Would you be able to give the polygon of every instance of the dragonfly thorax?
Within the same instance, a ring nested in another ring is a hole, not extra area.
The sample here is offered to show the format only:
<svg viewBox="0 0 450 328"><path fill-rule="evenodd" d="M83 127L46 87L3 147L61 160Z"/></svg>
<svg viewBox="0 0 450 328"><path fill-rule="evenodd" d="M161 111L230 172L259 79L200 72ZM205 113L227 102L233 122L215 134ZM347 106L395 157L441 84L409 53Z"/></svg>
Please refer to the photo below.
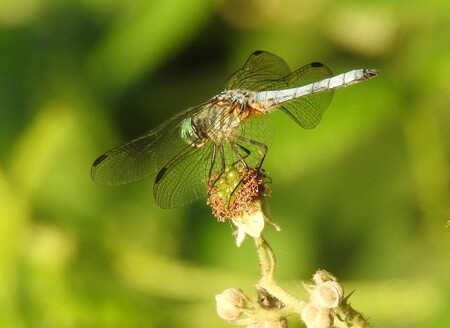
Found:
<svg viewBox="0 0 450 328"><path fill-rule="evenodd" d="M225 141L228 142L233 139L236 132L241 126L241 124L250 114L248 102L253 92L249 91L233 90L226 90L215 97L211 99L208 105L188 119L183 122L181 127L182 138L194 147L201 147L209 141L219 145Z"/></svg>
<svg viewBox="0 0 450 328"><path fill-rule="evenodd" d="M249 100L253 98L257 93L252 91L236 89L237 90L225 90L215 97L216 100L225 102L231 104L239 104L243 107L241 108L244 109L248 106L249 102Z"/></svg>

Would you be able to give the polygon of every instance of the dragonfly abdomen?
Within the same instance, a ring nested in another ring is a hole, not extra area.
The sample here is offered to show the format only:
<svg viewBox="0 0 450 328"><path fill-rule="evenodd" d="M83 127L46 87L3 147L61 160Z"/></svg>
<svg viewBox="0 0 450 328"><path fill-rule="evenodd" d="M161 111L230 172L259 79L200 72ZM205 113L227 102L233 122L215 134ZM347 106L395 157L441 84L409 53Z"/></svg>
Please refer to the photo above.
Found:
<svg viewBox="0 0 450 328"><path fill-rule="evenodd" d="M357 69L342 74L321 80L302 86L294 88L279 90L262 91L256 94L254 98L254 102L272 102L275 106L287 101L322 92L352 85L372 78L379 73L377 70L369 69Z"/></svg>

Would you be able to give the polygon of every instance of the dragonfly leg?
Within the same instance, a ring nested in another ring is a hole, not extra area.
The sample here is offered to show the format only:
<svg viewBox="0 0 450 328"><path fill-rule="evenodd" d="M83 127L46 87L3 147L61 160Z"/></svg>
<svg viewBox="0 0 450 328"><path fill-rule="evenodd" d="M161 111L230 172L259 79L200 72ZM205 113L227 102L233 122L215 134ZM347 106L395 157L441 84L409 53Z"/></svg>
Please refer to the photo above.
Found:
<svg viewBox="0 0 450 328"><path fill-rule="evenodd" d="M210 167L208 175L208 182L211 179L212 173L213 170L215 165L216 159L216 145L213 144L211 152L211 160Z"/></svg>
<svg viewBox="0 0 450 328"><path fill-rule="evenodd" d="M231 147L238 157L238 162L239 160L242 164L245 170L247 170L249 169L248 165L245 160L245 158L249 156L250 152L249 150L241 145L234 142L231 142L230 145ZM244 150L245 154L244 156L241 154L238 148L238 145L240 149Z"/></svg>
<svg viewBox="0 0 450 328"><path fill-rule="evenodd" d="M238 143L232 142L230 145L237 155L238 159L235 164L240 161L243 165L246 173L251 169L247 163L246 164L245 158L251 154L250 150ZM266 145L256 141L238 135L238 140L260 147L263 150L262 157L256 169L258 172L260 171L268 149ZM245 174L242 174L240 181L235 187L231 193L232 196L236 191L244 182ZM237 147L244 151L246 154L242 155Z"/></svg>
<svg viewBox="0 0 450 328"><path fill-rule="evenodd" d="M231 141L230 145L233 150L237 155L238 159L233 165L239 162L241 162L246 172L250 169L249 165L246 163L245 158L249 156L251 152L250 150L238 143L232 142ZM267 145L264 144L251 139L246 138L241 136L237 136L238 140L260 147L263 150L262 157L256 169L260 171L268 149ZM245 176L245 174L242 174L242 178L231 193L232 196L242 183ZM243 150L245 154L243 156L237 147Z"/></svg>
<svg viewBox="0 0 450 328"><path fill-rule="evenodd" d="M268 146L264 144L251 139L246 138L242 136L237 136L238 140L240 140L244 142L246 142L259 147L262 149L262 157L256 169L257 169L259 172L261 168L268 150ZM243 148L245 149L242 145L241 148ZM249 155L250 152L247 150Z"/></svg>
<svg viewBox="0 0 450 328"><path fill-rule="evenodd" d="M241 163L242 167L242 171L239 170L241 175L240 181L235 185L229 196L227 206L231 205L232 197L242 185L247 172L252 169L247 162L246 158L251 155L251 151L240 143L234 142L230 142L229 145L237 157L236 161L232 164L235 168L237 163ZM209 172L209 188L213 187L221 177L225 171L226 167L224 148L222 145L214 145L210 155L211 157L211 162ZM256 169L260 170L268 148L266 145L244 137L238 137L239 141L258 146L262 149L262 157ZM214 174L214 169L217 164L218 156L220 159L220 168L216 174Z"/></svg>
<svg viewBox="0 0 450 328"><path fill-rule="evenodd" d="M224 149L222 145L213 145L212 153L211 158L211 165L209 170L208 179L209 188L212 188L221 177L225 171L225 158ZM217 176L213 176L214 167L216 164L217 154L219 155L220 159L220 164L219 162L220 168L218 172L217 171Z"/></svg>

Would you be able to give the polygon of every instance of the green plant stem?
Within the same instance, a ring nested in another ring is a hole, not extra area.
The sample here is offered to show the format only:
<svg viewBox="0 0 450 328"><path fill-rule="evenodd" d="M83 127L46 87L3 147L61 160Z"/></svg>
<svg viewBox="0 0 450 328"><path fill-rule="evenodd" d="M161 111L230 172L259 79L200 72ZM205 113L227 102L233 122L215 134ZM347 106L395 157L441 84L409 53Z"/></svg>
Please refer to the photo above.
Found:
<svg viewBox="0 0 450 328"><path fill-rule="evenodd" d="M262 236L254 238L259 259L262 277L257 285L262 288L269 294L284 304L283 314L300 313L306 302L299 300L287 292L275 281L276 259L272 249Z"/></svg>

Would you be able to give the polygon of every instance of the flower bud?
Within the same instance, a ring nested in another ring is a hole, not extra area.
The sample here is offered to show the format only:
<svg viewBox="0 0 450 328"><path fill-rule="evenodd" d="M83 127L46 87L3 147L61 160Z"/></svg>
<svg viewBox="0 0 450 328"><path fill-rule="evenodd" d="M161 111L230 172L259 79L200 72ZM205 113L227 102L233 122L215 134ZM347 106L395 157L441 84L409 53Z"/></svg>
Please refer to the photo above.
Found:
<svg viewBox="0 0 450 328"><path fill-rule="evenodd" d="M236 320L242 314L243 310L247 308L250 301L244 294L241 289L237 288L229 288L222 292L223 293L215 295L216 303L216 310L219 317L225 320L230 321Z"/></svg>
<svg viewBox="0 0 450 328"><path fill-rule="evenodd" d="M247 326L247 328L285 328L287 327L287 323L286 319L282 318L277 320L263 322L255 323Z"/></svg>
<svg viewBox="0 0 450 328"><path fill-rule="evenodd" d="M338 307L341 300L343 296L343 288L335 281L327 281L320 284L312 291L310 300L312 304L320 308L330 309Z"/></svg>
<svg viewBox="0 0 450 328"><path fill-rule="evenodd" d="M320 308L308 302L303 308L301 313L301 317L307 328L327 328L332 326L333 319L329 310L328 309Z"/></svg>

